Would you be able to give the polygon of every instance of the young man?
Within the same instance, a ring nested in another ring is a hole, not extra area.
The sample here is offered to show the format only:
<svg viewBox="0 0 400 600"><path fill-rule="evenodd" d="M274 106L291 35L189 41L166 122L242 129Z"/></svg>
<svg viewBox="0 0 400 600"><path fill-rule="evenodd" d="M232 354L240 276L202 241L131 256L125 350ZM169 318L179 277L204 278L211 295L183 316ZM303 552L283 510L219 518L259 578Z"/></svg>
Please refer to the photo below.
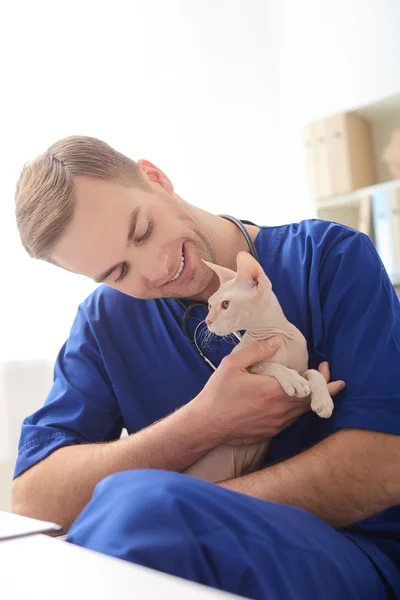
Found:
<svg viewBox="0 0 400 600"><path fill-rule="evenodd" d="M307 337L311 368L319 368L329 381L328 360L335 382L329 385L336 402L332 417L325 421L309 411L309 401L289 399L273 378L249 374L245 368L273 354L278 346L259 345L228 357L231 347L225 340L213 341L214 350L204 350L216 371L201 357L193 343L193 325L205 318L207 300L218 284L201 258L234 269L237 253L250 248L240 228L230 221L190 205L177 196L167 176L146 160L135 163L95 138L75 137L60 141L24 169L17 187L16 212L21 239L29 254L104 283L81 305L69 337L56 360L54 385L43 407L24 421L13 487L13 507L16 512L59 522L70 531L68 541L252 598L387 598L400 596L400 309L398 299L372 243L366 236L334 223L310 221L279 227L259 227L246 222L246 228L286 315ZM179 473L217 445L246 439L247 443L273 437L263 470L215 486ZM190 305L193 311L182 328L184 310ZM119 440L123 426L130 435Z"/></svg>

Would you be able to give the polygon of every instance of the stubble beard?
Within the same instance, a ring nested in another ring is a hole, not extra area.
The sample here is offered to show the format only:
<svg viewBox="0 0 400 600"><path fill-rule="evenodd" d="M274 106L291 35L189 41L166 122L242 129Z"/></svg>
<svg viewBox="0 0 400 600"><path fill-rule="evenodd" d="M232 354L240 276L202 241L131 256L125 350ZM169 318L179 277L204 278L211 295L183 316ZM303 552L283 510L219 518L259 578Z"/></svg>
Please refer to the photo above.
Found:
<svg viewBox="0 0 400 600"><path fill-rule="evenodd" d="M215 262L215 254L211 239L206 228L189 205L184 204L182 211L182 219L184 222L184 230L187 231L187 237L190 241L186 243L191 246L190 250L192 261L194 257L193 246L195 247L197 256L196 273L193 281L190 282L184 294L177 294L170 297L183 298L189 298L194 300L203 301L207 299L206 291L210 286L213 277L213 272L201 261Z"/></svg>

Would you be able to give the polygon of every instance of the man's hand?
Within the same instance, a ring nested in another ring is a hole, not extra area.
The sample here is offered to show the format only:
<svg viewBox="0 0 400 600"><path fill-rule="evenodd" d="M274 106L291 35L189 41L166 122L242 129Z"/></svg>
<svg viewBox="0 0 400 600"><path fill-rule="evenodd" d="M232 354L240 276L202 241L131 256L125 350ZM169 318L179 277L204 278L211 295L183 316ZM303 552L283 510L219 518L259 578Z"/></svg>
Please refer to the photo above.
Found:
<svg viewBox="0 0 400 600"><path fill-rule="evenodd" d="M310 398L294 398L286 395L280 385L274 377L248 373L249 367L273 356L280 346L280 338L274 337L267 341L257 342L250 346L242 348L224 358L220 365L194 402L202 403L211 423L219 432L225 443L240 444L252 444L273 437L291 425L310 409ZM329 364L325 362L320 365L318 370L323 374L328 384L329 393L333 396L346 387L343 381L330 382Z"/></svg>
<svg viewBox="0 0 400 600"><path fill-rule="evenodd" d="M330 371L329 364L326 360L325 362L319 364L318 370L324 377L327 384L329 394L332 398L336 396L342 390L347 386L343 380L339 380L331 382L330 379ZM229 442L229 444L236 445L250 445L259 442L265 441L265 438L261 438L257 440L251 439L236 439ZM310 397L302 399L297 399L298 401L301 400L309 407L304 409L303 410L303 405L298 418L305 412L310 409L311 398ZM286 395L284 397L288 400L292 400L293 402L293 398ZM296 418L288 424L287 427L297 420ZM282 430L285 428L284 426Z"/></svg>
<svg viewBox="0 0 400 600"><path fill-rule="evenodd" d="M273 337L267 341L257 342L250 346L242 348L224 358L220 365L194 402L201 404L211 426L215 428L225 443L254 443L273 437L296 421L299 417L310 409L310 398L295 398L287 396L276 379L272 377L249 373L247 369L251 366L273 356L280 346L280 339ZM332 382L329 389L332 396L344 388L344 382ZM329 379L329 368L327 363L322 363L320 370L328 382Z"/></svg>
<svg viewBox="0 0 400 600"><path fill-rule="evenodd" d="M336 396L342 390L347 386L343 380L339 380L331 382L330 379L330 372L329 363L325 361L319 365L318 370L324 377L328 385L328 391L331 396L332 397Z"/></svg>

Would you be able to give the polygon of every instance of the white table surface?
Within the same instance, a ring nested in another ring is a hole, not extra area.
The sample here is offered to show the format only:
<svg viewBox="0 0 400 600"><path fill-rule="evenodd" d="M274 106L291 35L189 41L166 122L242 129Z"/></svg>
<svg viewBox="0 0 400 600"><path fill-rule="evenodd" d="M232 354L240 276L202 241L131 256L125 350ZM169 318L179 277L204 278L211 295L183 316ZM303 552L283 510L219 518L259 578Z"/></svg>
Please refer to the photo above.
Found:
<svg viewBox="0 0 400 600"><path fill-rule="evenodd" d="M0 541L1 541L11 538L34 534L50 532L56 532L62 529L58 524L38 520L5 511L0 511Z"/></svg>
<svg viewBox="0 0 400 600"><path fill-rule="evenodd" d="M221 600L238 597L118 559L100 554L45 535L32 535L0 542L0 597L6 600L121 600L150 600L154 598L162 598L173 600Z"/></svg>

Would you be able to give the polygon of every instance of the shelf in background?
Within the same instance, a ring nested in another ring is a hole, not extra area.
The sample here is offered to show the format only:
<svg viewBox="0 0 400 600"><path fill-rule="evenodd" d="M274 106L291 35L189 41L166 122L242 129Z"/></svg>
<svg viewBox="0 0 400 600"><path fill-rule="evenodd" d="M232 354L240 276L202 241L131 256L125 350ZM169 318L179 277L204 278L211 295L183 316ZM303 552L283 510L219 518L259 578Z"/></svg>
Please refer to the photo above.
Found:
<svg viewBox="0 0 400 600"><path fill-rule="evenodd" d="M305 149L305 159L308 175L310 196L317 206L331 206L344 203L350 204L355 202L360 193L367 192L376 185L385 184L392 185L394 175L389 171L389 166L383 159L384 152L391 142L393 132L400 129L400 89L397 94L384 98L377 99L368 104L356 107L349 107L339 114L331 115L308 124L304 129Z"/></svg>
<svg viewBox="0 0 400 600"><path fill-rule="evenodd" d="M400 181L398 167L399 151L396 138L392 137L393 132L400 131L400 91L389 97L376 99L368 104L356 107L347 107L343 112L325 117L308 124L304 130L305 154L310 194L317 218L342 224L367 234L375 245L397 294L400 299ZM385 150L390 146L390 154Z"/></svg>
<svg viewBox="0 0 400 600"><path fill-rule="evenodd" d="M387 181L363 188L344 194L318 199L314 201L317 209L322 208L345 206L353 204L358 204L360 197L370 195L385 190L398 187L400 186L400 179L396 179Z"/></svg>

